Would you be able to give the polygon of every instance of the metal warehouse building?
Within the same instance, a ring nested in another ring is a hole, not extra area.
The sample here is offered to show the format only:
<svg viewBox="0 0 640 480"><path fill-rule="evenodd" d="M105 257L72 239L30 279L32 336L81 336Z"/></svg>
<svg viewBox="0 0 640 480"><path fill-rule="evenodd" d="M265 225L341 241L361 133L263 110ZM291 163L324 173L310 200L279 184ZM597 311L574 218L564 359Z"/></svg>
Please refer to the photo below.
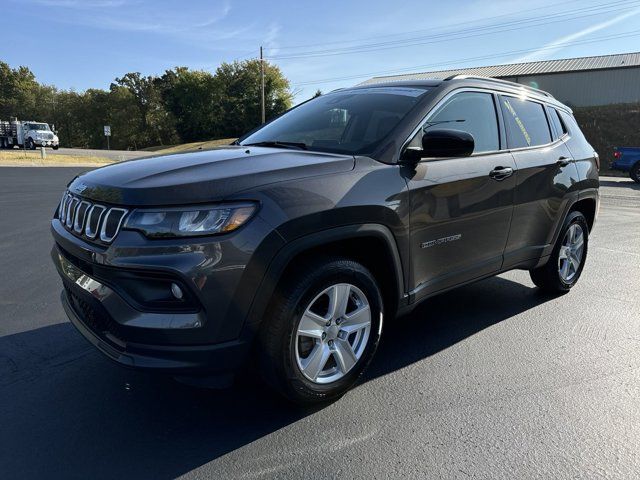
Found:
<svg viewBox="0 0 640 480"><path fill-rule="evenodd" d="M633 53L511 64L417 73L389 76L375 77L362 83L369 84L401 80L424 79L443 79L457 74L483 76L503 79L535 87L549 92L565 104L578 107L640 102L640 52Z"/></svg>

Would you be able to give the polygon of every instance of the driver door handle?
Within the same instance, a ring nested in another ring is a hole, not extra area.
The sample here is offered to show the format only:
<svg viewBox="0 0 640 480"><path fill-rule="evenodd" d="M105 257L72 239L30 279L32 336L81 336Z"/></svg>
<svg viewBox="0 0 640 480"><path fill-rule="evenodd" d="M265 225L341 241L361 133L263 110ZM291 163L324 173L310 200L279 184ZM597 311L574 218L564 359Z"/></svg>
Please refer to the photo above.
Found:
<svg viewBox="0 0 640 480"><path fill-rule="evenodd" d="M568 166L571 160L569 158L562 156L557 160L556 164L562 167Z"/></svg>
<svg viewBox="0 0 640 480"><path fill-rule="evenodd" d="M491 178L497 181L501 181L513 175L513 169L510 167L504 167L498 166L493 169L489 174L490 178Z"/></svg>

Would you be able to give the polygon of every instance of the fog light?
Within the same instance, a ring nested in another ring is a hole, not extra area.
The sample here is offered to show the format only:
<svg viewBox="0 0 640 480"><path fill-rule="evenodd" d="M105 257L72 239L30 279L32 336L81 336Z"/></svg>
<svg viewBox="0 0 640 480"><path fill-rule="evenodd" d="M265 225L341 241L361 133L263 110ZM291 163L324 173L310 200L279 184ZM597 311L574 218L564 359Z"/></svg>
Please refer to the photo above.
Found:
<svg viewBox="0 0 640 480"><path fill-rule="evenodd" d="M181 300L183 297L183 292L181 288L175 283L171 283L171 291L173 295L176 299Z"/></svg>

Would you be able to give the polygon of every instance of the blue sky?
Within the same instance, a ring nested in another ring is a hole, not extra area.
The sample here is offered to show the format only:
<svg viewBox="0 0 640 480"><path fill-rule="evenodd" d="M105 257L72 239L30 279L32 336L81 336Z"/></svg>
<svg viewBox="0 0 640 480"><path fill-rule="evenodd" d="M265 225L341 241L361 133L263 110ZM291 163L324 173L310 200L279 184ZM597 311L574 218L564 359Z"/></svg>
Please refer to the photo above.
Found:
<svg viewBox="0 0 640 480"><path fill-rule="evenodd" d="M39 81L65 89L107 88L114 78L130 71L139 71L145 74L161 74L165 69L180 66L213 71L220 62L256 56L260 45L290 80L298 101L304 100L318 88L325 91L358 83L378 72L398 73L625 52L640 50L640 1L622 0L525 1L513 0L482 1L474 0L427 1L325 0L321 2L206 0L173 1L159 0L3 0L1 59L13 66L26 65L35 73Z"/></svg>

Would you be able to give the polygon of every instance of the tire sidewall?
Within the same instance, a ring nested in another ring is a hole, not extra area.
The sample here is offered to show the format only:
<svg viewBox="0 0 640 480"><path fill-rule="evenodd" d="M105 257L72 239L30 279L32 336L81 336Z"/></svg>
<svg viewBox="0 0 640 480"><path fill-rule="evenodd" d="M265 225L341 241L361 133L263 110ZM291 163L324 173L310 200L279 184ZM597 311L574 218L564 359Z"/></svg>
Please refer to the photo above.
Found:
<svg viewBox="0 0 640 480"><path fill-rule="evenodd" d="M558 281L563 289L568 291L570 289L578 282L586 262L588 250L589 232L588 225L584 216L581 212L574 211L569 213L566 219L552 257L553 261L553 268L555 269ZM560 249L563 243L566 234L568 230L573 224L579 224L583 231L584 245L580 264L576 273L570 282L566 282L561 276L558 270L558 260Z"/></svg>
<svg viewBox="0 0 640 480"><path fill-rule="evenodd" d="M283 343L284 371L295 396L310 397L320 401L333 399L340 396L353 386L371 361L376 350L380 339L383 307L379 289L370 273L357 263L347 261L354 268L348 272L343 266L346 262L333 262L322 267L297 290L298 294L289 321L289 327L287 331L287 337ZM359 288L366 295L371 311L371 328L367 345L360 359L354 368L340 379L329 384L318 384L311 381L302 374L297 363L296 354L297 328L303 314L310 303L315 297L328 287L338 283L350 283Z"/></svg>
<svg viewBox="0 0 640 480"><path fill-rule="evenodd" d="M636 183L640 183L640 162L638 162L631 168L630 175L631 179L635 181Z"/></svg>

